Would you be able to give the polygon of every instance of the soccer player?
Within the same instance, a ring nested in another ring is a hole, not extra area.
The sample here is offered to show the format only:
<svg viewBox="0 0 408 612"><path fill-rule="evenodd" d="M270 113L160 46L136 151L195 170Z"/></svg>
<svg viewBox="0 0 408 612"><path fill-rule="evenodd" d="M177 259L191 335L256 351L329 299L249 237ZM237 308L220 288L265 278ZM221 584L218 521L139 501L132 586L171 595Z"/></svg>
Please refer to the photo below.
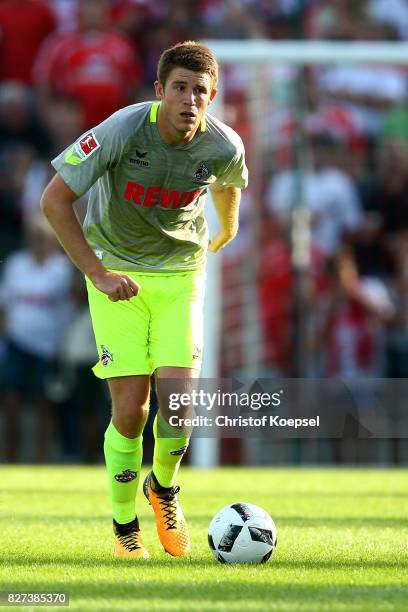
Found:
<svg viewBox="0 0 408 612"><path fill-rule="evenodd" d="M159 408L154 424L155 446L152 470L145 479L143 490L155 513L158 536L165 550L173 556L182 556L190 550L189 532L177 497L176 474L189 440L184 430L170 426L167 418L168 398L165 381L170 379L182 393L199 375L203 343L202 320L206 250L216 252L233 239L238 229L238 213L241 191L248 183L242 141L233 130L206 112L215 95L218 73L217 62L211 51L202 44L189 41L164 50L159 61L155 90L158 101L136 104L122 109L82 136L52 162L57 172L42 195L42 209L71 259L85 275L95 336L100 358L94 369L96 376L107 379L112 401L112 418L105 435L104 448L112 501L115 556L141 558L149 556L141 536L135 509L135 500L142 460L142 434L147 419L151 373L155 375ZM206 192L210 188L219 220L219 230L210 242L203 212ZM73 202L90 189L88 211L82 230L74 213Z"/></svg>

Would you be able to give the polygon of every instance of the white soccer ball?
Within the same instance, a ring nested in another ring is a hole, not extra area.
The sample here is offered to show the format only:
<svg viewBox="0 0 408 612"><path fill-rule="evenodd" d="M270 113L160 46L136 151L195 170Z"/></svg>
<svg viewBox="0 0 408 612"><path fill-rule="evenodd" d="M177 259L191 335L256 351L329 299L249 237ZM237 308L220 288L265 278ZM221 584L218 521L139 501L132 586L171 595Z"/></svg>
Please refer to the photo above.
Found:
<svg viewBox="0 0 408 612"><path fill-rule="evenodd" d="M214 556L220 563L264 563L270 558L277 544L277 531L274 521L266 511L254 504L239 502L226 506L215 515L210 524L208 534L208 542Z"/></svg>

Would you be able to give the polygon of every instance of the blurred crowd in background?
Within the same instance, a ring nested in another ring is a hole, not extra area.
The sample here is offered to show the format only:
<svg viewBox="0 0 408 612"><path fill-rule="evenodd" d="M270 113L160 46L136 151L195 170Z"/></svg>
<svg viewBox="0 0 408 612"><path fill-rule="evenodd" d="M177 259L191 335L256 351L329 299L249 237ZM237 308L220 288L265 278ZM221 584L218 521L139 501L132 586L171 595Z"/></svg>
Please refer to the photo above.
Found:
<svg viewBox="0 0 408 612"><path fill-rule="evenodd" d="M190 39L402 41L408 39L408 1L399 0L0 0L0 353L5 441L0 459L48 461L55 456L56 439L60 460L100 461L99 445L109 409L105 388L89 369L97 358L82 279L62 253L39 212L39 197L53 173L49 161L83 133L122 106L154 98L155 67L163 49L177 42ZM317 376L372 377L408 377L408 71L406 67L338 65L302 68L274 67L270 83L285 97L285 85L301 77L304 100L302 123L290 102L267 108L262 142L254 146L254 119L248 108L254 93L247 70L237 64L224 72L225 119L242 137L247 148L249 169L261 187L255 195L250 186L243 196L241 235L226 253L224 288L236 301L228 304L222 326L222 373L227 376L245 366L245 343L239 339L242 329L241 264L252 247L245 231L254 206L261 220L259 240L260 258L252 307L258 311L262 342L259 361L264 371L286 377L297 375L293 357L295 276L291 262L290 218L296 197L296 152L293 146L295 132L301 129L304 145L304 197L311 214L312 241L307 307L310 311L305 356L305 374ZM27 402L37 408L29 413L33 426L25 440L20 419ZM76 204L81 219L87 205L84 199Z"/></svg>

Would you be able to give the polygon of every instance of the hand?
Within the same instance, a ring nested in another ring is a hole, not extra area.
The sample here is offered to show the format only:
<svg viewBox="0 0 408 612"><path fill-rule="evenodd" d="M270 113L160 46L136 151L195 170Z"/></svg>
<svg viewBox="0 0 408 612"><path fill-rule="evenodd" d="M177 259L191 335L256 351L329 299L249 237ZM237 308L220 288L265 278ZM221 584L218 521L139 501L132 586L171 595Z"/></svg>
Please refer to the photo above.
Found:
<svg viewBox="0 0 408 612"><path fill-rule="evenodd" d="M105 271L103 273L90 279L97 289L108 295L109 299L115 302L121 300L129 300L137 295L141 287L130 277L125 274Z"/></svg>
<svg viewBox="0 0 408 612"><path fill-rule="evenodd" d="M211 252L216 253L232 240L235 236L222 231L220 231L209 241L208 250Z"/></svg>

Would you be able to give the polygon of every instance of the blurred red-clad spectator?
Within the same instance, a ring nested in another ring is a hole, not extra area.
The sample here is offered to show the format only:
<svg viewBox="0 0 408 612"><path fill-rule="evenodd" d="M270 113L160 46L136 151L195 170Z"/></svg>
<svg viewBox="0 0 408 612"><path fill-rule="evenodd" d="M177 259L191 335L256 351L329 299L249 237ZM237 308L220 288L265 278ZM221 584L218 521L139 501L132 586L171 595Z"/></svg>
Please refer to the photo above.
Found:
<svg viewBox="0 0 408 612"><path fill-rule="evenodd" d="M380 377L385 375L385 326L394 318L395 310L389 291L383 281L376 277L360 277L352 254L346 250L341 252L333 259L331 268L332 282L332 289L328 300L326 316L322 318L322 331L317 343L323 351L323 374L348 378L367 377Z"/></svg>
<svg viewBox="0 0 408 612"><path fill-rule="evenodd" d="M121 107L132 102L142 78L142 68L127 38L109 29L109 4L107 0L85 0L79 4L79 27L76 32L57 34L47 40L41 49L34 68L34 80L38 87L42 108L46 111L54 96L71 97L79 101L82 105L84 121L84 129L99 123Z"/></svg>
<svg viewBox="0 0 408 612"><path fill-rule="evenodd" d="M262 265L260 269L259 288L259 301L261 325L263 342L263 348L262 362L281 375L289 375L292 355L293 315L293 271L291 263L290 249L286 241L282 238L273 241L265 247L262 256Z"/></svg>
<svg viewBox="0 0 408 612"><path fill-rule="evenodd" d="M153 95L152 82L156 79L157 63L163 49L184 40L195 39L199 38L196 28L195 10L196 5L189 0L157 0L153 3L148 0L116 0L113 5L110 12L112 23L116 30L121 32L129 38L137 54L142 60L144 71L144 79L145 89L140 91L137 100L143 100Z"/></svg>
<svg viewBox="0 0 408 612"><path fill-rule="evenodd" d="M146 32L141 31L144 25L163 19L166 15L166 8L163 2L158 2L152 3L147 0L119 0L111 7L110 14L112 22L122 32L132 37L132 41L138 43L138 41L133 41L133 35L137 33L140 34L146 34Z"/></svg>
<svg viewBox="0 0 408 612"><path fill-rule="evenodd" d="M293 267L290 243L282 234L274 219L266 216L262 224L262 258L258 278L258 293L263 344L262 349L262 364L281 376L289 376L293 374L293 354L295 298L295 273ZM312 247L310 255L308 307L310 311L309 316L310 329L307 333L312 334L315 326L314 318L317 314L317 309L328 288L328 278L326 270L326 257L318 248ZM310 356L304 355L305 363L309 360Z"/></svg>
<svg viewBox="0 0 408 612"><path fill-rule="evenodd" d="M113 27L119 32L128 37L133 47L136 54L141 58L144 68L144 81L150 85L147 75L146 66L146 59L150 51L152 43L152 30L158 22L165 20L167 13L164 2L157 0L153 3L148 0L117 0L112 6L110 12L110 19ZM168 24L168 30L172 29Z"/></svg>
<svg viewBox="0 0 408 612"><path fill-rule="evenodd" d="M0 80L18 81L27 84L31 84L33 63L40 47L45 38L54 31L57 25L55 15L43 0L1 0L0 5Z"/></svg>

